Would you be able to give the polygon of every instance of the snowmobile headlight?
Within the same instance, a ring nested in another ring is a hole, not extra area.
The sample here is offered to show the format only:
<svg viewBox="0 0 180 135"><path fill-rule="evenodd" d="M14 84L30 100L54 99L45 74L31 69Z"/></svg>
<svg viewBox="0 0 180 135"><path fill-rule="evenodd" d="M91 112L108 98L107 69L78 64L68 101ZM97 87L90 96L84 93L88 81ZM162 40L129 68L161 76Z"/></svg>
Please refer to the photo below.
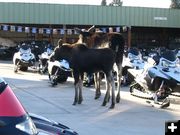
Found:
<svg viewBox="0 0 180 135"><path fill-rule="evenodd" d="M176 67L176 63L173 63L169 64L169 67L174 68Z"/></svg>
<svg viewBox="0 0 180 135"><path fill-rule="evenodd" d="M162 61L162 66L166 68L169 67L169 63L166 61Z"/></svg>
<svg viewBox="0 0 180 135"><path fill-rule="evenodd" d="M171 68L175 68L176 66L176 62L170 62L163 60L162 62L162 66L166 68L169 68L167 67Z"/></svg>
<svg viewBox="0 0 180 135"><path fill-rule="evenodd" d="M37 130L32 120L30 119L32 118L27 117L27 119L21 123L17 124L16 127L18 129L22 131L32 135L36 135L37 134Z"/></svg>

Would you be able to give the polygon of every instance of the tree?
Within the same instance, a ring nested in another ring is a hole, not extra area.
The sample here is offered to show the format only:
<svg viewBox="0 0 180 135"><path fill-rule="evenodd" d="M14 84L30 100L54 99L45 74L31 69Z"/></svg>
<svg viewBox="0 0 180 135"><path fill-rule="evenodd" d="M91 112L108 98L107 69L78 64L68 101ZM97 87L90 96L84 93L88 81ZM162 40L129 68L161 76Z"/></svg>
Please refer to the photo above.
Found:
<svg viewBox="0 0 180 135"><path fill-rule="evenodd" d="M120 0L114 0L108 5L111 6L122 6L122 3L124 3Z"/></svg>
<svg viewBox="0 0 180 135"><path fill-rule="evenodd" d="M102 0L101 2L101 6L106 6L107 4L106 0Z"/></svg>
<svg viewBox="0 0 180 135"><path fill-rule="evenodd" d="M180 9L180 0L171 0L171 3L170 8L179 9Z"/></svg>

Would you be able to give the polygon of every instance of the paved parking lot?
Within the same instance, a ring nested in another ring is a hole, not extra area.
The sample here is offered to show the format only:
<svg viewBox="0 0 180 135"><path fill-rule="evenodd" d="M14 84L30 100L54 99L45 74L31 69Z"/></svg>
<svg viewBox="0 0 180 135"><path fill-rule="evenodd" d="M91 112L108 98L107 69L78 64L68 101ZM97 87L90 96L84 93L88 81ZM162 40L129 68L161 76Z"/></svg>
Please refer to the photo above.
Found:
<svg viewBox="0 0 180 135"><path fill-rule="evenodd" d="M15 93L22 103L28 112L35 113L44 116L48 118L62 123L70 127L76 131L81 135L133 135L153 135L151 134L160 135L164 135L165 131L165 121L170 120L176 120L180 119L180 104L171 104L169 108L165 109L159 109L151 107L145 102L146 100L137 98L130 95L128 87L122 87L121 98L121 103L117 104L116 105L115 109L111 110L109 109L110 103L105 107L101 106L103 100L104 94L99 100L94 100L94 88L84 88L83 90L84 102L80 105L74 106L72 105L74 96L73 78L69 78L67 82L63 84L60 84L56 87L51 87L48 81L48 75L41 75L35 72L33 72L31 68L28 72L23 72L13 73L13 66L11 61L0 61L0 76L4 78L10 85L13 89ZM105 93L104 86L102 87L102 92Z"/></svg>

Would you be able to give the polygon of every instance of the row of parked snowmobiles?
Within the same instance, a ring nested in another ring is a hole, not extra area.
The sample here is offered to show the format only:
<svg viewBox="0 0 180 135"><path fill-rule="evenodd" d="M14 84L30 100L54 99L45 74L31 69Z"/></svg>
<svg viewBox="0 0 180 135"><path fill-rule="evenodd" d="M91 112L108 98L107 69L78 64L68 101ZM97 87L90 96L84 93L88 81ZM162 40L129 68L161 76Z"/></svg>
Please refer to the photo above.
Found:
<svg viewBox="0 0 180 135"><path fill-rule="evenodd" d="M52 86L57 85L58 82L61 83L66 81L69 75L70 77L71 73L71 70L69 66L69 63L65 60L53 61L49 61L49 58L50 56L53 52L53 46L49 44L46 44L43 48L38 48L39 46L33 44L33 48L31 43L27 42L24 42L17 47L19 47L18 52L14 53L13 60L14 68L14 72L18 72L19 70L23 71L27 71L29 67L30 68L37 69L39 73L43 74L47 72L48 72L49 76L49 80L51 81ZM35 52L33 51L36 50ZM38 66L37 64L38 62Z"/></svg>
<svg viewBox="0 0 180 135"><path fill-rule="evenodd" d="M180 51L178 50L170 50L164 49L162 50L158 49L148 53L149 55L143 57L140 53L136 53L139 52L134 50L129 51L127 57L126 57L129 61L130 64L128 66L128 62L125 62L123 66L125 71L124 76L126 76L125 80L130 84L130 91L132 95L142 98L148 99L153 101L154 102L152 103L158 104L160 108L168 107L170 104L169 95L178 96L180 96ZM147 102L153 104L149 101Z"/></svg>
<svg viewBox="0 0 180 135"><path fill-rule="evenodd" d="M46 42L41 42L41 45L38 41L39 44L36 43L38 42L32 41L25 41L27 42L23 42L18 45L18 52L14 53L13 59L14 67L14 71L17 72L19 71L17 70L27 71L29 66L30 67L36 68L36 62L38 61L39 64L38 65L39 69L38 67L39 72L45 71L44 70L44 69L51 53L53 52L53 47L50 43Z"/></svg>
<svg viewBox="0 0 180 135"><path fill-rule="evenodd" d="M158 103L162 101L162 106L165 101L168 105L170 103L167 99L169 95L180 96L180 50L176 50L158 49L148 52L148 56L143 56L141 52L136 48L131 48L125 52L124 55L122 67L123 67L122 74L123 75L122 80L122 85L130 85L130 93L138 97L149 99L153 100ZM47 46L38 56L38 69L40 73L44 73L48 72L50 81L53 86L57 85L58 81L60 83L66 82L68 76L71 76L71 70L69 64L66 60L53 61L49 61L49 56L53 53L53 49L51 46ZM19 52L15 53L13 58L14 66L14 70L16 73L19 69L25 71L27 70L29 66L34 66L37 59L35 55L31 51L31 49L28 44L22 44L20 47ZM93 85L93 78L90 74L85 81L85 86Z"/></svg>

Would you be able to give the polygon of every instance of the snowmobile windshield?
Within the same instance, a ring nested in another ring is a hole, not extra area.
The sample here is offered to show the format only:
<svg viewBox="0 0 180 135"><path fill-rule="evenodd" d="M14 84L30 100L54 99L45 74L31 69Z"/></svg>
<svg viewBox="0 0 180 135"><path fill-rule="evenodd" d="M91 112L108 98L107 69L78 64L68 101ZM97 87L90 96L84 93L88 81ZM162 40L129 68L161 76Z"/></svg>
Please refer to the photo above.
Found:
<svg viewBox="0 0 180 135"><path fill-rule="evenodd" d="M129 53L130 53L137 56L139 55L139 52L137 48L130 48Z"/></svg>
<svg viewBox="0 0 180 135"><path fill-rule="evenodd" d="M21 49L19 50L21 54L27 54L31 53L31 50L29 46L27 45L23 45L19 48Z"/></svg>
<svg viewBox="0 0 180 135"><path fill-rule="evenodd" d="M137 48L131 48L128 52L128 58L131 60L137 60L141 59L141 55L138 50Z"/></svg>
<svg viewBox="0 0 180 135"><path fill-rule="evenodd" d="M177 65L177 58L175 52L171 51L167 51L162 54L161 62L161 66L165 67L166 68L175 68Z"/></svg>
<svg viewBox="0 0 180 135"><path fill-rule="evenodd" d="M47 54L50 55L52 54L53 50L49 48L47 48Z"/></svg>
<svg viewBox="0 0 180 135"><path fill-rule="evenodd" d="M176 60L176 56L175 52L171 51L167 51L163 53L162 56L163 58L169 61L174 62Z"/></svg>

